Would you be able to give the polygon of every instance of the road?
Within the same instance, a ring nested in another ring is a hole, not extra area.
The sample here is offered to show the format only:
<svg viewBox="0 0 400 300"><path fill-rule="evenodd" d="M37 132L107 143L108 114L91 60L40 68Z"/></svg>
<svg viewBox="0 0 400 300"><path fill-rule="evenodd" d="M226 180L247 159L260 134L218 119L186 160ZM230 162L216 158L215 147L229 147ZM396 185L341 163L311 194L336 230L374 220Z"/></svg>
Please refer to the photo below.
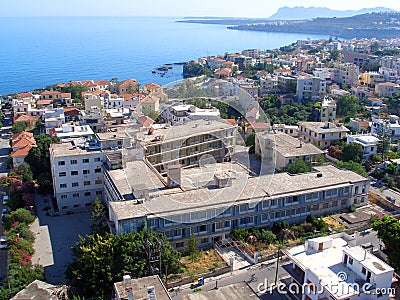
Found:
<svg viewBox="0 0 400 300"><path fill-rule="evenodd" d="M249 284L253 291L258 292L258 288L261 283L271 286L275 282L276 262L272 261L273 262L267 262L241 270L239 270L213 278L209 278L205 280L205 285L200 287L202 292L213 290L216 286L221 287L245 281ZM193 293L193 289L189 285L181 286L180 292L172 292L171 295L174 300L182 300L184 295ZM281 299L286 299L282 295L276 294L271 295L268 293L264 295L262 291L258 295L263 299L273 300L274 299L280 300ZM281 261L279 266L278 277L280 278L287 274L280 265L282 264L286 264L286 261ZM255 275L255 279L251 280L253 273Z"/></svg>
<svg viewBox="0 0 400 300"><path fill-rule="evenodd" d="M9 112L5 114L5 119L2 121L3 125L2 129L0 131L1 135L0 140L0 176L6 176L8 171L6 167L7 165L7 159L10 149L9 141L11 134L11 113ZM7 275L8 271L8 259L9 251L6 249L0 249L0 274ZM0 236L2 236L4 231L3 223L0 226ZM3 208L2 199L2 195L0 198L0 203L1 211Z"/></svg>
<svg viewBox="0 0 400 300"><path fill-rule="evenodd" d="M400 193L394 190L388 188L382 184L377 182L376 180L373 180L372 179L370 188L375 194L380 195L385 198L390 197L394 199L395 199L395 205L399 207L400 207Z"/></svg>

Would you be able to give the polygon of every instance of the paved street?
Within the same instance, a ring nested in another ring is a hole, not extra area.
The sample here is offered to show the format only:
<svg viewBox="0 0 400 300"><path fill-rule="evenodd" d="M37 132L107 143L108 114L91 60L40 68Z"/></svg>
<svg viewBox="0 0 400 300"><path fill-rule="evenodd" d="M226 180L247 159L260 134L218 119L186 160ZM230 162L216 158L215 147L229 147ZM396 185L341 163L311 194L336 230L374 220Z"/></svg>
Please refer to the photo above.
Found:
<svg viewBox="0 0 400 300"><path fill-rule="evenodd" d="M7 176L7 171L6 167L7 163L7 158L10 151L9 139L11 134L10 130L11 128L11 113L6 113L4 118L2 122L3 126L0 132L1 135L0 140L0 176ZM6 249L0 249L0 274L6 275L8 271L8 259L9 251ZM1 222L0 229L0 236L2 236L4 231L3 225ZM0 209L3 210L2 198L2 194L0 197Z"/></svg>
<svg viewBox="0 0 400 300"><path fill-rule="evenodd" d="M374 180L372 180L370 189L376 194L381 196L385 198L390 197L394 199L395 199L395 203L399 208L400 206L400 193L394 190L390 189L386 187L382 184Z"/></svg>
<svg viewBox="0 0 400 300"><path fill-rule="evenodd" d="M260 283L266 284L269 286L273 284L275 279L276 262L264 262L264 263L241 270L236 271L232 273L228 273L214 278L209 278L205 280L205 285L201 287L201 291L209 291L215 288L217 280L218 287L226 286L232 284L240 282L246 281L254 291L257 291ZM173 292L171 294L174 300L181 300L184 294L185 295L193 292L189 285L185 285L180 289L179 293ZM286 298L278 294L271 295L268 293L261 297L261 299L286 299ZM280 278L286 274L280 265L278 274L279 278ZM255 279L251 280L253 273L255 275ZM288 262L280 262L284 264ZM259 293L260 296L264 293Z"/></svg>
<svg viewBox="0 0 400 300"><path fill-rule="evenodd" d="M55 216L46 216L45 211L42 209L47 206L51 196L43 197L38 194L36 198L37 206L37 215L38 217L32 225L31 230L35 233L36 239L34 244L35 252L32 259L33 263L38 263L44 266L46 279L48 283L56 284L64 281L65 277L64 273L67 265L72 259L72 254L71 247L79 240L79 235L83 236L90 232L91 218L90 212L78 213L69 215Z"/></svg>

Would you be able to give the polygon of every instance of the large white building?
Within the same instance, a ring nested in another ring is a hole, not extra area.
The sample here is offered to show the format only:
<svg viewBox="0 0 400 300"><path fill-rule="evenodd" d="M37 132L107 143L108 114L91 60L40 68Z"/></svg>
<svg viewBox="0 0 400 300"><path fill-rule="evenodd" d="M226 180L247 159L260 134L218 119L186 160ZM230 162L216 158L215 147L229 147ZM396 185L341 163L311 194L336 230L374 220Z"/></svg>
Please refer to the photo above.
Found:
<svg viewBox="0 0 400 300"><path fill-rule="evenodd" d="M371 134L359 134L355 135L348 135L347 138L347 144L352 143L352 142L360 144L363 148L363 157L364 159L368 159L369 157L377 154L379 139L375 136Z"/></svg>
<svg viewBox="0 0 400 300"><path fill-rule="evenodd" d="M321 107L320 121L323 122L335 122L336 120L336 112L337 108L336 101L331 98L328 98L326 96L322 102Z"/></svg>
<svg viewBox="0 0 400 300"><path fill-rule="evenodd" d="M284 268L290 275L287 284L291 285L290 292L299 291L301 292L292 295L295 299L304 300L331 299L333 300L346 299L360 299L360 300L389 299L389 293L388 292L391 287L394 269L390 266L360 246L352 246L352 242L348 241L341 237L321 237L312 239L306 241L304 245L297 246L283 251L292 263ZM294 286L298 286L297 290Z"/></svg>
<svg viewBox="0 0 400 300"><path fill-rule="evenodd" d="M51 144L50 149L50 157L54 194L60 212L75 210L81 210L90 209L96 197L102 200L103 188L103 172L102 167L104 158L104 154L101 150L91 150L91 147L84 145L78 145L73 142L65 143ZM93 148L98 149L98 147Z"/></svg>
<svg viewBox="0 0 400 300"><path fill-rule="evenodd" d="M394 115L390 115L388 119L386 119L376 118L372 117L371 129L371 133L379 136L383 134L388 136L391 140L392 141L396 141L400 139L400 119L398 116Z"/></svg>
<svg viewBox="0 0 400 300"><path fill-rule="evenodd" d="M345 138L350 130L341 124L337 124L329 122L298 122L299 127L300 137L306 142L310 142L322 149L326 149L335 142L340 141Z"/></svg>
<svg viewBox="0 0 400 300"><path fill-rule="evenodd" d="M166 120L173 125L178 124L182 124L187 121L194 120L216 120L220 119L220 113L217 108L201 109L193 105L178 104L180 105L173 105L167 108L165 112L166 116Z"/></svg>

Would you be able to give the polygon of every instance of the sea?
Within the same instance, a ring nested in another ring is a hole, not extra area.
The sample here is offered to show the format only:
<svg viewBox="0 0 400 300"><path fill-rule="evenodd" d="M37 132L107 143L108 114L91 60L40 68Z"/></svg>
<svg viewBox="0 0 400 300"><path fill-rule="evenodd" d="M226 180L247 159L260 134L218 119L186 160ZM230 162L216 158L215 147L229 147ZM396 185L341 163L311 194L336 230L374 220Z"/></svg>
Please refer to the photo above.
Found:
<svg viewBox="0 0 400 300"><path fill-rule="evenodd" d="M210 55L218 55L227 52L239 52L244 49L274 49L305 38L318 39L324 36L289 33L275 33L231 30L222 25L181 23L179 17L13 17L0 18L0 96L19 92L30 91L56 83L90 79L96 80L117 78L121 80L132 78L137 80L142 84L148 83L167 84L182 79L182 65L175 65L166 73L154 70L163 65L183 62Z"/></svg>

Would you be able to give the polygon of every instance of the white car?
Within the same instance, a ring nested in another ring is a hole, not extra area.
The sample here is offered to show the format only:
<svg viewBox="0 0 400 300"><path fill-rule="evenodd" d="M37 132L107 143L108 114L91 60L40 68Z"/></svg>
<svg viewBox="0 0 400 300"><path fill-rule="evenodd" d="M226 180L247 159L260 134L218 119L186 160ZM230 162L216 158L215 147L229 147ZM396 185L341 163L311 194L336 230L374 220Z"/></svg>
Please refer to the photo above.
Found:
<svg viewBox="0 0 400 300"><path fill-rule="evenodd" d="M1 236L0 241L0 249L6 249L7 247L7 237L5 236Z"/></svg>
<svg viewBox="0 0 400 300"><path fill-rule="evenodd" d="M3 198L3 205L6 205L9 199L9 196L8 195L4 195Z"/></svg>

